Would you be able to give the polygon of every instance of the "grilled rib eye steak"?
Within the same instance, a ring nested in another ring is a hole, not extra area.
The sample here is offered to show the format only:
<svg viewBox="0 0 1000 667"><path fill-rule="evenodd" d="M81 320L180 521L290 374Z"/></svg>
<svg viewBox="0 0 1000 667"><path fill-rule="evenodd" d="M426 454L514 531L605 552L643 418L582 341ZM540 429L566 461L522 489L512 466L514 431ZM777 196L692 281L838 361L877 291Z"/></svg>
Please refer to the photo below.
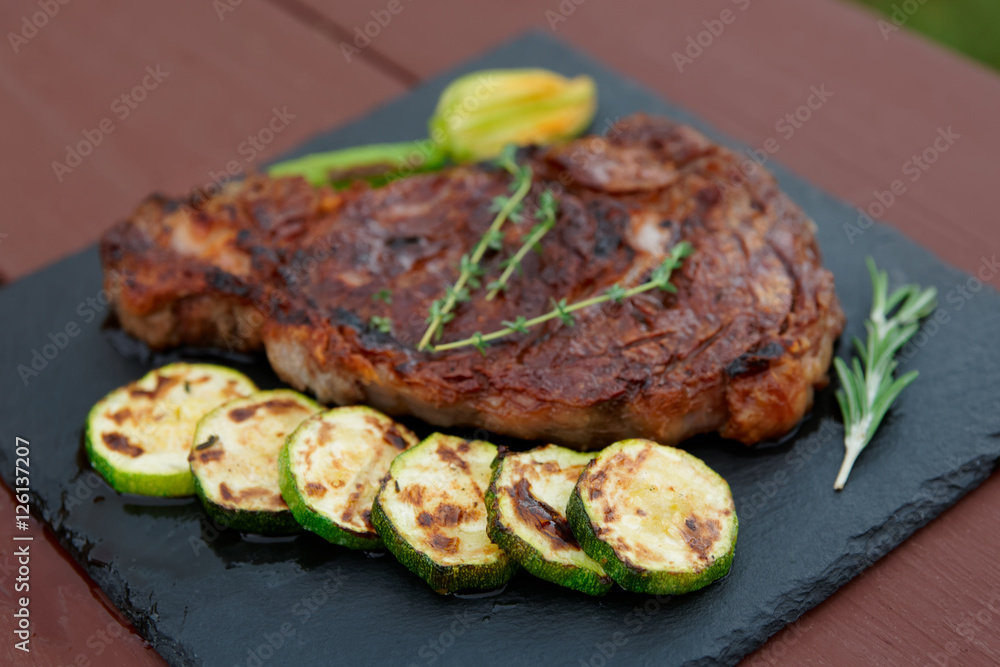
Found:
<svg viewBox="0 0 1000 667"><path fill-rule="evenodd" d="M626 287L642 284L675 244L686 239L696 250L674 274L675 294L654 290L625 301L580 310L573 328L555 320L493 343L484 356L472 346L438 353L416 351L429 307L457 277L460 259L478 241L493 218L492 199L509 191L510 175L485 163L401 179L377 189L359 185L342 192L311 187L302 179L253 176L211 197L174 200L154 195L104 236L101 248L106 277L123 328L155 348L186 344L254 350L263 346L276 373L294 387L339 404L366 403L392 414L412 414L440 426L470 425L521 438L551 441L588 450L625 437L649 437L670 445L698 433L715 431L748 444L781 435L795 426L812 404L814 388L825 384L834 342L844 325L831 274L822 265L811 222L779 189L767 171L740 172L738 156L688 127L640 114L620 121L605 138L588 137L557 147L523 149L519 155L536 173L526 213L545 187L557 190L558 223L541 241L541 252L528 254L503 295L487 303L484 289L456 308L455 319L444 328L442 343L501 328L504 321L549 311L552 299L579 300L602 292L616 282ZM501 261L517 250L532 224L507 222L503 249L484 256L487 281L501 273ZM391 318L392 331L386 334L370 324L372 316ZM377 297L390 289L391 303Z"/></svg>

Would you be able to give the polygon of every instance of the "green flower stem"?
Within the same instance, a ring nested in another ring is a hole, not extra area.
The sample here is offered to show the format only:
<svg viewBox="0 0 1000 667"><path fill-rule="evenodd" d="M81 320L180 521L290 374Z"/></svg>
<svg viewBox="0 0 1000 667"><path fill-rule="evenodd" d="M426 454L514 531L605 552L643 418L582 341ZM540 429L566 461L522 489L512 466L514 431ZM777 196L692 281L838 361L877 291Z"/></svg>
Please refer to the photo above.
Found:
<svg viewBox="0 0 1000 667"><path fill-rule="evenodd" d="M272 177L301 176L316 186L329 184L344 186L357 179L376 180L395 174L412 173L436 170L443 166L446 157L443 150L428 140L366 145L319 153L310 154L275 164L266 169Z"/></svg>

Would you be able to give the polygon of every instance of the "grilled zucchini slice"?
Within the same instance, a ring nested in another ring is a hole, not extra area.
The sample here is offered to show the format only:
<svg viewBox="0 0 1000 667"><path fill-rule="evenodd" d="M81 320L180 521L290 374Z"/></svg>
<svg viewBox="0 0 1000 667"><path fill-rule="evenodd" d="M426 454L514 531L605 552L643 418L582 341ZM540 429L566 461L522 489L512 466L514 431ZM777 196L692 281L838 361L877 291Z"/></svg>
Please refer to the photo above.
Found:
<svg viewBox="0 0 1000 667"><path fill-rule="evenodd" d="M198 420L217 406L235 398L249 395L258 390L253 382L241 373L227 368L206 364L173 363L152 371L136 381L109 393L90 410L85 431L85 446L92 466L119 492L151 496L174 497L195 494L194 482L187 459Z"/></svg>
<svg viewBox="0 0 1000 667"><path fill-rule="evenodd" d="M584 552L575 538L565 516L565 508L581 473L594 456L553 445L515 454L502 448L494 464L494 470L486 498L488 517L488 532L492 540L529 572L542 579L593 595L603 595L612 587L613 581L600 565Z"/></svg>
<svg viewBox="0 0 1000 667"><path fill-rule="evenodd" d="M427 582L435 591L444 594L466 589L493 589L505 584L518 568L517 564L488 537L484 493L491 477L491 464L497 453L496 447L488 442L472 441L436 433L396 457L376 496L372 511L372 522L386 546L400 562Z"/></svg>
<svg viewBox="0 0 1000 667"><path fill-rule="evenodd" d="M573 531L585 552L601 564L617 583L629 591L654 594L681 594L699 589L728 573L734 556L738 524L729 484L701 460L683 451L647 440L633 439L615 443L598 454L581 475L569 501L567 513Z"/></svg>
<svg viewBox="0 0 1000 667"><path fill-rule="evenodd" d="M333 543L356 549L370 549L382 547L382 542L371 523L371 507L381 481L396 455L418 443L417 437L410 431L380 412L368 407L338 407L309 418L288 438L279 458L281 492L296 520L304 527Z"/></svg>
<svg viewBox="0 0 1000 667"><path fill-rule="evenodd" d="M219 523L241 531L265 534L285 534L301 530L280 493L278 458L286 439L304 420L322 409L320 405L298 393L290 390L259 391L247 397L230 401L207 414L199 421L190 451L189 459L196 490L210 516Z"/></svg>

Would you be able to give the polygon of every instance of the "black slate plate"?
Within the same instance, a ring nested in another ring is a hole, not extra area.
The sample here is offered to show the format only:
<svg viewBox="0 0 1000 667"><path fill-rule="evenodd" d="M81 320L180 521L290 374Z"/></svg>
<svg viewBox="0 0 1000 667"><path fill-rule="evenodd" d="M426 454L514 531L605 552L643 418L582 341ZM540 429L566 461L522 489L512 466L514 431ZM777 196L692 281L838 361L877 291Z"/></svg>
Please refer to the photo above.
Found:
<svg viewBox="0 0 1000 667"><path fill-rule="evenodd" d="M213 527L194 500L159 501L115 495L88 467L80 449L81 426L89 407L105 393L183 352L141 361L118 352L101 328L100 271L93 248L0 291L4 325L0 332L2 477L11 484L15 434L31 441L31 477L35 507L92 576L170 663L207 665L320 664L484 665L491 664L731 664L830 594L986 478L1000 455L1000 410L998 405L1000 297L988 287L967 299L952 291L969 280L893 230L876 224L850 243L842 226L858 218L851 208L779 168L783 188L818 222L821 245L849 318L848 336L860 333L871 296L863 258L871 253L895 283L914 281L940 288L946 322L925 327L902 367L920 369L921 379L902 395L872 446L863 455L844 493L831 491L841 456L841 429L830 389L820 394L814 414L786 441L753 450L706 436L690 447L731 482L741 520L737 557L730 576L703 591L681 597L656 599L617 592L595 600L519 574L502 593L477 597L440 597L388 556L366 555L333 547L309 535L279 541L247 538ZM440 88L461 71L487 67L544 66L570 74L589 72L599 81L601 104L595 125L638 110L667 114L700 127L725 144L735 145L679 109L545 36L528 35L432 82L358 122L308 143L299 153L360 143L420 137ZM81 328L26 386L15 369L56 338L72 322ZM238 359L233 362L267 387L276 381L264 362ZM41 585L32 595L52 595Z"/></svg>

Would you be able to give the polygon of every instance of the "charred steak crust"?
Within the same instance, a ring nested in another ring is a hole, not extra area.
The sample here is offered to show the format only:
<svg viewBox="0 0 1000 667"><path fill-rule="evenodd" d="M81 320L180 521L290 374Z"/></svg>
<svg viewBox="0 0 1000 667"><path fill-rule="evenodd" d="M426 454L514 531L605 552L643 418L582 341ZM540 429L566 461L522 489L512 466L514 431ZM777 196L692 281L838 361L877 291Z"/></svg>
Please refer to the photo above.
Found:
<svg viewBox="0 0 1000 667"><path fill-rule="evenodd" d="M109 230L100 242L105 288L111 293L122 327L156 349L184 344L248 350L261 349L260 324L281 298L282 272L287 270L302 247L313 242L326 215L337 206L339 198L331 192L316 190L301 180L253 178L227 187L211 198L198 191L188 198L172 200L156 193L147 198L128 219Z"/></svg>
<svg viewBox="0 0 1000 667"><path fill-rule="evenodd" d="M365 403L393 414L413 414L439 426L477 426L492 432L592 449L626 437L649 437L670 445L698 433L715 431L748 444L779 436L795 426L812 404L814 388L825 385L833 346L844 325L831 274L822 265L812 222L781 192L765 169L741 173L739 157L688 127L639 114L620 121L605 138L587 137L556 148L522 150L537 175L529 203L546 187L558 191L558 222L500 298L460 303L441 340L454 340L503 327L502 321L546 312L552 298L574 301L601 292L617 282L627 287L643 282L674 244L687 239L696 251L674 275L678 293L647 292L624 303L580 311L574 328L551 322L492 344L485 356L471 347L440 353L416 352L430 302L456 279L458 262L490 224L492 198L507 191L509 176L487 164L402 179L378 189L357 186L341 193L309 187L303 180L253 177L203 201L172 202L153 197L101 242L105 272L123 327L154 347L188 344L256 349L262 344L277 375L299 390L310 390L324 402ZM485 255L486 276L495 276L532 224L507 224L504 250ZM392 318L392 333L381 333L367 324L373 315ZM381 289L391 289L392 304L373 298Z"/></svg>

